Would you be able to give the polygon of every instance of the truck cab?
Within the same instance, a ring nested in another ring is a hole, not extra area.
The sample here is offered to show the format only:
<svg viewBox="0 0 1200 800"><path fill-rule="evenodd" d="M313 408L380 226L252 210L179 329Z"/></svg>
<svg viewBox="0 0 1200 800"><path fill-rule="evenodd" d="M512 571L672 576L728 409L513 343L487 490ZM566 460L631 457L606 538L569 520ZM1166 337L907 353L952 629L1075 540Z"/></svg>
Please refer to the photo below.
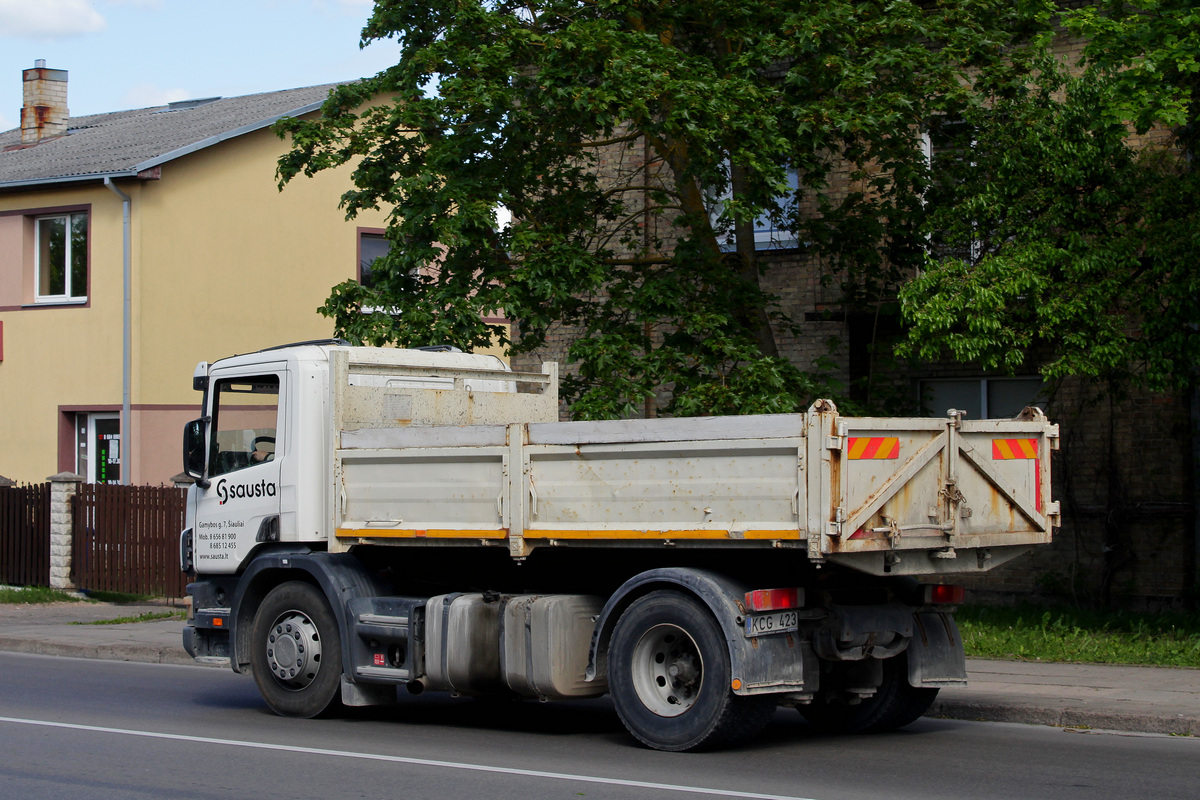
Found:
<svg viewBox="0 0 1200 800"><path fill-rule="evenodd" d="M455 371L465 370L485 376L461 381L469 391L516 392L514 383L502 379L508 367L495 356L467 354L443 348L420 350L384 350L350 347L334 341L285 346L197 365L193 383L203 393L203 416L185 427L185 472L196 481L188 493L187 506L191 564L199 574L235 574L255 549L265 543L307 543L320 546L327 540L332 462L326 457L333 434L329 421L330 350L355 351L360 358L372 357L381 367L379 374L354 376L359 385L373 383L384 389L414 389L455 392ZM381 409L396 425L411 420L412 407L394 400L390 408ZM445 374L423 374L431 367Z"/></svg>

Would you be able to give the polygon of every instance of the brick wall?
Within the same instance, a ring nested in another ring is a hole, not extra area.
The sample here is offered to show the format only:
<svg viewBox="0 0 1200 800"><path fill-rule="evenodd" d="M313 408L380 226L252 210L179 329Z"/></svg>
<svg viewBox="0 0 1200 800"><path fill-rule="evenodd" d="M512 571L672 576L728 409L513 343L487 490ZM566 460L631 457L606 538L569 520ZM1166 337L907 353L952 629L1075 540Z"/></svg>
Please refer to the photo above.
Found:
<svg viewBox="0 0 1200 800"><path fill-rule="evenodd" d="M1190 484L1191 443L1188 405L1184 397L1141 393L1112 396L1100 388L1072 380L1058 390L1048 407L1048 415L1061 426L1062 446L1054 461L1054 497L1061 502L1063 527L1056 534L1055 543L967 583L981 598L998 601L1029 594L1054 599L1155 609L1178 607L1194 590L1197 578L1195 541L1192 532Z"/></svg>

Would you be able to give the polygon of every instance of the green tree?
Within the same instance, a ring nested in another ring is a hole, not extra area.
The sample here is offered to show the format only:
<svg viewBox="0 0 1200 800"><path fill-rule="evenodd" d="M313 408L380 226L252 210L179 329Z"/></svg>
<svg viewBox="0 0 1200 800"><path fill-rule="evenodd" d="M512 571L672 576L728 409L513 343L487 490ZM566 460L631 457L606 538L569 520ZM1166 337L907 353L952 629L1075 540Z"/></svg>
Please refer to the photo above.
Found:
<svg viewBox="0 0 1200 800"><path fill-rule="evenodd" d="M392 251L373 267L373 285L339 284L322 310L351 341L408 345L450 342L468 349L498 340L518 353L538 348L556 324L578 332L568 352L573 371L564 388L578 417L611 417L635 412L664 388L672 391L666 414L794 410L824 386L780 356L775 334L792 326L762 283L764 268L750 237L757 218L793 232L866 297L888 290L921 262L927 172L921 145L922 124L934 115L958 115L1016 91L1027 65L1025 39L1045 26L1045 2L837 0L778 2L607 0L378 0L362 40L397 39L399 63L373 77L336 89L318 121L285 121L278 126L293 148L280 162L280 181L352 162L355 187L342 198L348 216L373 207L394 208L387 234ZM480 320L500 312L517 321L517 333L509 343L502 328ZM514 223L499 230L496 207L511 209Z"/></svg>
<svg viewBox="0 0 1200 800"><path fill-rule="evenodd" d="M1183 388L1195 381L1200 358L1200 177L1196 161L1200 77L1200 13L1189 0L1138 0L1102 3L1063 16L1063 25L1088 41L1079 64L1060 64L1044 58L1036 84L993 105L972 109L967 116L976 138L969 157L935 192L944 202L930 213L929 228L971 255L965 258L930 258L922 274L901 290L904 314L912 326L902 352L931 359L949 352L957 360L1012 370L1023 364L1032 350L1047 355L1039 366L1046 377L1081 376L1117 385L1130 381L1158 390Z"/></svg>

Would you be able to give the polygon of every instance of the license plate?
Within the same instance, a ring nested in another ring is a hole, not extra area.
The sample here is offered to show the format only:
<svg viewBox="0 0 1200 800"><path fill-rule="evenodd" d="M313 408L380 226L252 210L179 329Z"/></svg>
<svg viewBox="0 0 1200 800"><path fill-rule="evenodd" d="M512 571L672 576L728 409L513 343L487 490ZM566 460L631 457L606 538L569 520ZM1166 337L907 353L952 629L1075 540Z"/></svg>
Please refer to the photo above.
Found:
<svg viewBox="0 0 1200 800"><path fill-rule="evenodd" d="M794 610L749 616L745 618L746 635L750 637L794 631L798 630L798 612Z"/></svg>

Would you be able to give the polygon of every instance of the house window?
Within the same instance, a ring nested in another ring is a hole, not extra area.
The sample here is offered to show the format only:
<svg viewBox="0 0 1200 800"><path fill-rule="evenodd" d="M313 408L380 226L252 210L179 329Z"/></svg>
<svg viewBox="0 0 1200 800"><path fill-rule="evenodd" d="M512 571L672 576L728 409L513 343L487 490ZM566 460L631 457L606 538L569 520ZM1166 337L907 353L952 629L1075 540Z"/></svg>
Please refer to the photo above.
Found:
<svg viewBox="0 0 1200 800"><path fill-rule="evenodd" d="M76 472L85 477L88 483L120 483L122 462L121 452L120 419L117 413L78 413L76 417Z"/></svg>
<svg viewBox="0 0 1200 800"><path fill-rule="evenodd" d="M359 257L358 278L360 285L371 289L373 282L373 265L376 260L384 256L389 252L390 244L382 233L362 232L359 237Z"/></svg>
<svg viewBox="0 0 1200 800"><path fill-rule="evenodd" d="M36 303L85 301L87 295L88 215L85 211L39 217L35 219L36 254L35 258L36 290Z"/></svg>
<svg viewBox="0 0 1200 800"><path fill-rule="evenodd" d="M919 382L921 411L926 416L944 416L949 409L963 411L967 419L1007 418L1016 417L1027 405L1045 406L1040 399L1043 387L1041 379L1036 377L1016 377L1012 378L940 379L923 380Z"/></svg>

